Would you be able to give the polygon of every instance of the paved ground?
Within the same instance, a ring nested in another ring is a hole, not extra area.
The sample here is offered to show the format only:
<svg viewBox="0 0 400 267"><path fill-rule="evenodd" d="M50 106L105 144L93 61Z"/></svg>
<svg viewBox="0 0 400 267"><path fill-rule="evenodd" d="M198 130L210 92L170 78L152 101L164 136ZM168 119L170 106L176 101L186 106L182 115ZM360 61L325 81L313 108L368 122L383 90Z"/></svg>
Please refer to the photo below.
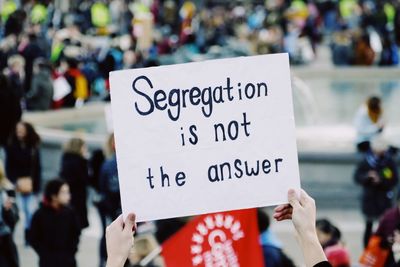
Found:
<svg viewBox="0 0 400 267"><path fill-rule="evenodd" d="M342 230L344 239L351 253L353 264L356 264L361 251L361 241L363 226L362 218L359 212L355 210L334 210L322 209L318 211L318 218L328 218ZM100 222L94 209L90 207L89 212L90 227L83 232L78 255L78 262L80 267L98 267L98 247L100 235ZM272 223L272 230L284 244L284 248L287 253L295 262L297 266L303 266L303 259L296 241L293 235L292 226L290 222ZM21 263L21 267L33 267L38 266L38 260L34 251L30 247L26 248L23 244L22 223L19 223L15 238L18 247Z"/></svg>

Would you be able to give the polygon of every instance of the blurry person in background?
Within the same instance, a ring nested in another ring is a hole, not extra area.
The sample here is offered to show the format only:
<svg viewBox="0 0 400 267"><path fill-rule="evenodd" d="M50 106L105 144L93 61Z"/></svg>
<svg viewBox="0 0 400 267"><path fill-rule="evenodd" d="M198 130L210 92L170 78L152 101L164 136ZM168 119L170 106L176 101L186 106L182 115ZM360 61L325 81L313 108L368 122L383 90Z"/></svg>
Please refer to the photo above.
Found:
<svg viewBox="0 0 400 267"><path fill-rule="evenodd" d="M355 58L354 65L370 66L374 63L375 53L371 46L370 39L369 35L366 33L362 33L361 36L356 39L355 46Z"/></svg>
<svg viewBox="0 0 400 267"><path fill-rule="evenodd" d="M394 206L395 189L398 182L398 173L397 166L394 160L393 155L390 151L385 141L381 138L374 138L371 143L372 153L366 155L362 161L358 165L354 175L355 182L362 186L362 196L361 201L362 212L365 218L366 225L363 242L366 248L370 237L372 233L373 226L373 222L379 219L387 209L389 209Z"/></svg>
<svg viewBox="0 0 400 267"><path fill-rule="evenodd" d="M140 267L144 265L140 264L150 253L155 253L153 252L160 248L154 236L150 234L143 234L139 236L135 236L135 243L134 248L130 254L128 260L132 267ZM153 259L145 265L148 267L152 267L165 266L165 265L161 257L162 256L158 256Z"/></svg>
<svg viewBox="0 0 400 267"><path fill-rule="evenodd" d="M25 94L23 85L24 81L24 73L25 61L23 57L19 55L14 55L9 58L7 62L8 64L8 68L6 71L7 76L9 80L11 88L18 99L20 103L21 102Z"/></svg>
<svg viewBox="0 0 400 267"><path fill-rule="evenodd" d="M376 96L372 96L367 99L366 103L361 106L357 112L354 119L354 123L356 130L356 143L358 151L363 153L367 153L371 152L370 143L371 139L381 134L384 128L385 122L383 116L383 109L381 105L381 99Z"/></svg>
<svg viewBox="0 0 400 267"><path fill-rule="evenodd" d="M397 3L394 7L395 7L395 15L393 23L394 25L394 34L395 42L398 46L400 43L400 6L398 2Z"/></svg>
<svg viewBox="0 0 400 267"><path fill-rule="evenodd" d="M71 207L74 208L77 214L79 223L81 229L86 228L89 224L87 214L87 188L89 181L88 166L88 162L86 158L87 148L84 141L80 138L73 138L67 142L64 147L64 152L62 156L61 164L60 177L64 179L68 183L71 194Z"/></svg>
<svg viewBox="0 0 400 267"><path fill-rule="evenodd" d="M386 262L385 266L392 267L396 267L400 266L400 224L398 224L395 229L393 235L393 241L391 253L392 257L389 257L388 261Z"/></svg>
<svg viewBox="0 0 400 267"><path fill-rule="evenodd" d="M19 47L20 49L20 54L24 57L25 61L25 77L24 84L25 94L27 91L28 93L31 88L31 84L33 72L33 64L36 58L45 57L45 51L43 51L39 44L38 40L38 36L34 33L29 33L28 35L23 37Z"/></svg>
<svg viewBox="0 0 400 267"><path fill-rule="evenodd" d="M271 232L269 228L270 224L270 219L267 213L262 210L263 209L258 209L257 212L258 224L260 235L260 240L264 257L265 267L293 267L295 266L291 259L284 253L282 249L282 245Z"/></svg>
<svg viewBox="0 0 400 267"><path fill-rule="evenodd" d="M379 64L381 66L391 66L398 65L399 61L398 47L397 46L390 36L384 36L382 42L382 50L380 59Z"/></svg>
<svg viewBox="0 0 400 267"><path fill-rule="evenodd" d="M339 66L345 66L350 65L352 57L353 51L352 47L351 34L345 29L341 29L341 30L334 32L332 38L332 42L330 46L331 48L332 62L333 60L334 65Z"/></svg>
<svg viewBox="0 0 400 267"><path fill-rule="evenodd" d="M17 48L18 44L18 41L16 36L14 35L10 35L0 40L0 72L1 72L8 67L8 59L13 55L17 54L18 52Z"/></svg>
<svg viewBox="0 0 400 267"><path fill-rule="evenodd" d="M7 176L13 184L15 184L20 197L20 206L24 214L25 220L25 237L26 245L28 245L27 233L30 227L32 215L36 205L35 194L39 193L41 182L41 167L39 145L40 147L40 138L31 124L26 122L21 121L16 125L15 130L6 146L6 172Z"/></svg>
<svg viewBox="0 0 400 267"><path fill-rule="evenodd" d="M351 265L350 256L348 251L343 245L341 241L341 233L339 229L335 226L327 219L318 219L316 222L316 227L318 239L322 246L329 262L330 262L333 267L350 267Z"/></svg>
<svg viewBox="0 0 400 267"><path fill-rule="evenodd" d="M110 155L108 159L103 163L100 174L100 190L103 195L104 200L108 209L108 214L112 219L112 220L116 219L121 212L120 198L119 189L119 184L117 167L115 147L114 134L111 134L108 140L108 144L110 151Z"/></svg>
<svg viewBox="0 0 400 267"><path fill-rule="evenodd" d="M328 220L326 219L318 219L316 222L316 227L318 239L322 246L324 248L335 245L339 243L341 238L341 231Z"/></svg>
<svg viewBox="0 0 400 267"><path fill-rule="evenodd" d="M8 141L11 135L15 130L15 128L22 115L22 112L19 100L13 89L10 85L9 81L4 74L0 73L0 147L4 147Z"/></svg>
<svg viewBox="0 0 400 267"><path fill-rule="evenodd" d="M0 197L3 202L2 210L0 212L4 221L8 226L12 235L14 233L15 227L19 219L19 211L15 199L16 196L15 187L9 180L6 176L5 170L4 166L3 161L0 160Z"/></svg>
<svg viewBox="0 0 400 267"><path fill-rule="evenodd" d="M89 93L88 81L85 76L84 76L79 68L79 61L76 59L70 58L67 59L68 69L64 75L66 79L71 87L71 92L64 98L63 103L64 107L73 107L77 105L83 104L84 100L88 99Z"/></svg>
<svg viewBox="0 0 400 267"><path fill-rule="evenodd" d="M71 198L68 184L64 181L59 179L55 179L48 182L45 188L43 202L40 207L35 213L33 217L32 224L29 235L31 244L33 248L39 257L39 267L76 267L75 255L78 249L80 233L81 229L74 211L68 206Z"/></svg>
<svg viewBox="0 0 400 267"><path fill-rule="evenodd" d="M390 242L390 241L393 237L393 234L397 226L400 225L400 201L398 198L396 206L392 208L387 210L382 217L379 222L379 225L376 232L375 233L384 239Z"/></svg>
<svg viewBox="0 0 400 267"><path fill-rule="evenodd" d="M22 33L22 32L24 28L24 23L26 19L27 15L26 12L22 9L18 9L9 16L4 26L4 36L8 36L13 34L17 36ZM15 1L11 1L9 2L13 2Z"/></svg>
<svg viewBox="0 0 400 267"><path fill-rule="evenodd" d="M114 220L118 217L121 212L121 205L119 183L115 147L114 134L111 134L108 140L108 148L110 152L110 155L108 159L106 159L102 166L100 173L99 187L99 191L101 198L98 206L99 206L100 215L103 226L103 235L100 244L100 266L104 266L105 261L107 257L106 252L105 231L107 226L109 222Z"/></svg>
<svg viewBox="0 0 400 267"><path fill-rule="evenodd" d="M94 205L99 213L102 229L106 228L105 213L105 209L103 200L99 190L100 186L99 182L101 169L105 159L105 155L102 149L96 149L92 151L90 159L88 162L89 166L89 185L95 190L90 192L91 197L93 205ZM104 266L105 251L103 249L100 244L99 254L104 256L100 256L100 266Z"/></svg>
<svg viewBox="0 0 400 267"><path fill-rule="evenodd" d="M49 110L52 104L54 91L53 85L53 81L51 75L52 68L49 62L41 58L35 60L33 72L33 77L30 91L26 95L27 109L34 111L42 111Z"/></svg>
<svg viewBox="0 0 400 267"><path fill-rule="evenodd" d="M392 251L386 260L385 266L388 267L400 266L400 241L399 237L400 231L399 233L400 227L400 204L399 197L398 195L397 205L394 207L386 211L380 220L378 228L375 234L383 239L381 243L385 248L388 245L392 245Z"/></svg>
<svg viewBox="0 0 400 267"><path fill-rule="evenodd" d="M0 266L5 267L19 267L18 253L13 238L13 231L16 224L18 220L18 209L15 203L15 194L14 187L10 181L6 178L3 163L4 162L0 161Z"/></svg>

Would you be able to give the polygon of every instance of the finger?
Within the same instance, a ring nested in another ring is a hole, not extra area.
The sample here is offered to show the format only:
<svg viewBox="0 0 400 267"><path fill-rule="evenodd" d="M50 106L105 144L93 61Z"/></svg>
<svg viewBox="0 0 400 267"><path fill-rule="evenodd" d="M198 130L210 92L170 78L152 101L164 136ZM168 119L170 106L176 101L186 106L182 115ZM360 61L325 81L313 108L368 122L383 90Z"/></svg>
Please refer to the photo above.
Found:
<svg viewBox="0 0 400 267"><path fill-rule="evenodd" d="M300 202L302 206L307 205L315 205L315 203L314 199L310 196L309 197L308 193L303 190L301 190L300 197Z"/></svg>
<svg viewBox="0 0 400 267"><path fill-rule="evenodd" d="M290 213L294 210L293 209L290 205L287 205L287 206L280 210L276 211L274 211L274 214L286 213Z"/></svg>
<svg viewBox="0 0 400 267"><path fill-rule="evenodd" d="M277 212L279 212L291 206L288 204L282 204L284 205L280 205L276 207L275 207L274 211Z"/></svg>
<svg viewBox="0 0 400 267"><path fill-rule="evenodd" d="M292 214L289 214L284 216L283 215L282 220L292 220Z"/></svg>
<svg viewBox="0 0 400 267"><path fill-rule="evenodd" d="M136 230L136 215L133 213L129 213L125 221L124 231L132 232Z"/></svg>
<svg viewBox="0 0 400 267"><path fill-rule="evenodd" d="M115 228L114 227L122 230L123 228L124 222L123 224L123 220L122 213L121 215L111 223L110 227L111 227Z"/></svg>
<svg viewBox="0 0 400 267"><path fill-rule="evenodd" d="M293 208L299 208L300 206L299 200L298 200L296 192L294 189L289 189L288 194L288 200L290 204Z"/></svg>
<svg viewBox="0 0 400 267"><path fill-rule="evenodd" d="M290 214L286 214L288 215L281 216L277 218L275 218L277 221L290 220L292 219L292 215Z"/></svg>
<svg viewBox="0 0 400 267"><path fill-rule="evenodd" d="M280 209L278 209L274 210L274 213L282 213L288 210L289 209L291 209L291 207L292 206L288 205L284 207L283 207Z"/></svg>
<svg viewBox="0 0 400 267"><path fill-rule="evenodd" d="M273 217L275 218L278 217L286 215L291 214L293 213L293 209L291 208L289 208L281 212L278 212L274 213Z"/></svg>
<svg viewBox="0 0 400 267"><path fill-rule="evenodd" d="M303 206L307 203L310 197L303 189L301 189L300 194L300 204Z"/></svg>
<svg viewBox="0 0 400 267"><path fill-rule="evenodd" d="M273 216L273 218L277 218L286 216L290 215L291 217L293 213L292 212L288 212L288 213L277 214Z"/></svg>

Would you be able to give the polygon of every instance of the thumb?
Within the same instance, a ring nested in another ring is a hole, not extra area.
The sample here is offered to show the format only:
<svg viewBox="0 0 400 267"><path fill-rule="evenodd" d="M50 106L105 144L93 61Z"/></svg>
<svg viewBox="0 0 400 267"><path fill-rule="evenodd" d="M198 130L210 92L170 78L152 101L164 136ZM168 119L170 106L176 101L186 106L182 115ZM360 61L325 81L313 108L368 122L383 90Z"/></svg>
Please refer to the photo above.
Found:
<svg viewBox="0 0 400 267"><path fill-rule="evenodd" d="M300 205L299 201L297 197L296 191L293 189L289 189L288 194L288 201L290 205L294 208L296 208L300 207Z"/></svg>
<svg viewBox="0 0 400 267"><path fill-rule="evenodd" d="M311 198L303 189L301 189L300 196L300 204L303 206L307 204Z"/></svg>
<svg viewBox="0 0 400 267"><path fill-rule="evenodd" d="M136 215L133 213L129 213L125 221L124 230L125 231L129 231L131 232L136 231Z"/></svg>

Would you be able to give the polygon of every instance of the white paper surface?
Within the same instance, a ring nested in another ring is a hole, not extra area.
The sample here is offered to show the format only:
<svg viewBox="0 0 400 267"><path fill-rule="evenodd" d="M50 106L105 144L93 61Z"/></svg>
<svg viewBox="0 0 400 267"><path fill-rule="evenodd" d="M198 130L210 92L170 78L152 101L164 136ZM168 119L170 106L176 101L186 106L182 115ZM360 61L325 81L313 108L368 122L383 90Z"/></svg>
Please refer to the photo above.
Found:
<svg viewBox="0 0 400 267"><path fill-rule="evenodd" d="M71 92L71 87L65 78L66 77L61 76L56 79L55 79L53 83L54 89L53 100L55 101L59 101Z"/></svg>
<svg viewBox="0 0 400 267"><path fill-rule="evenodd" d="M138 221L143 221L246 208L274 205L287 202L287 192L289 188L300 189L289 64L287 54L268 55L227 59L140 69L118 71L110 73L112 109L123 214L135 211ZM169 177L169 187L166 178L162 187L161 168ZM176 105L178 92L180 97L180 112L178 118ZM248 175L251 168L256 169L258 160L258 175ZM196 89L190 92L193 87L198 87L201 91L201 96L196 99ZM222 126L214 126L221 123L225 126L225 141L223 141ZM210 114L209 91L214 100ZM168 97L171 92L171 105L168 105ZM159 100L157 109L153 97ZM167 114L170 107L172 118ZM153 177L149 179L149 168ZM219 139L216 143L216 130ZM221 171L225 174L223 181Z"/></svg>

